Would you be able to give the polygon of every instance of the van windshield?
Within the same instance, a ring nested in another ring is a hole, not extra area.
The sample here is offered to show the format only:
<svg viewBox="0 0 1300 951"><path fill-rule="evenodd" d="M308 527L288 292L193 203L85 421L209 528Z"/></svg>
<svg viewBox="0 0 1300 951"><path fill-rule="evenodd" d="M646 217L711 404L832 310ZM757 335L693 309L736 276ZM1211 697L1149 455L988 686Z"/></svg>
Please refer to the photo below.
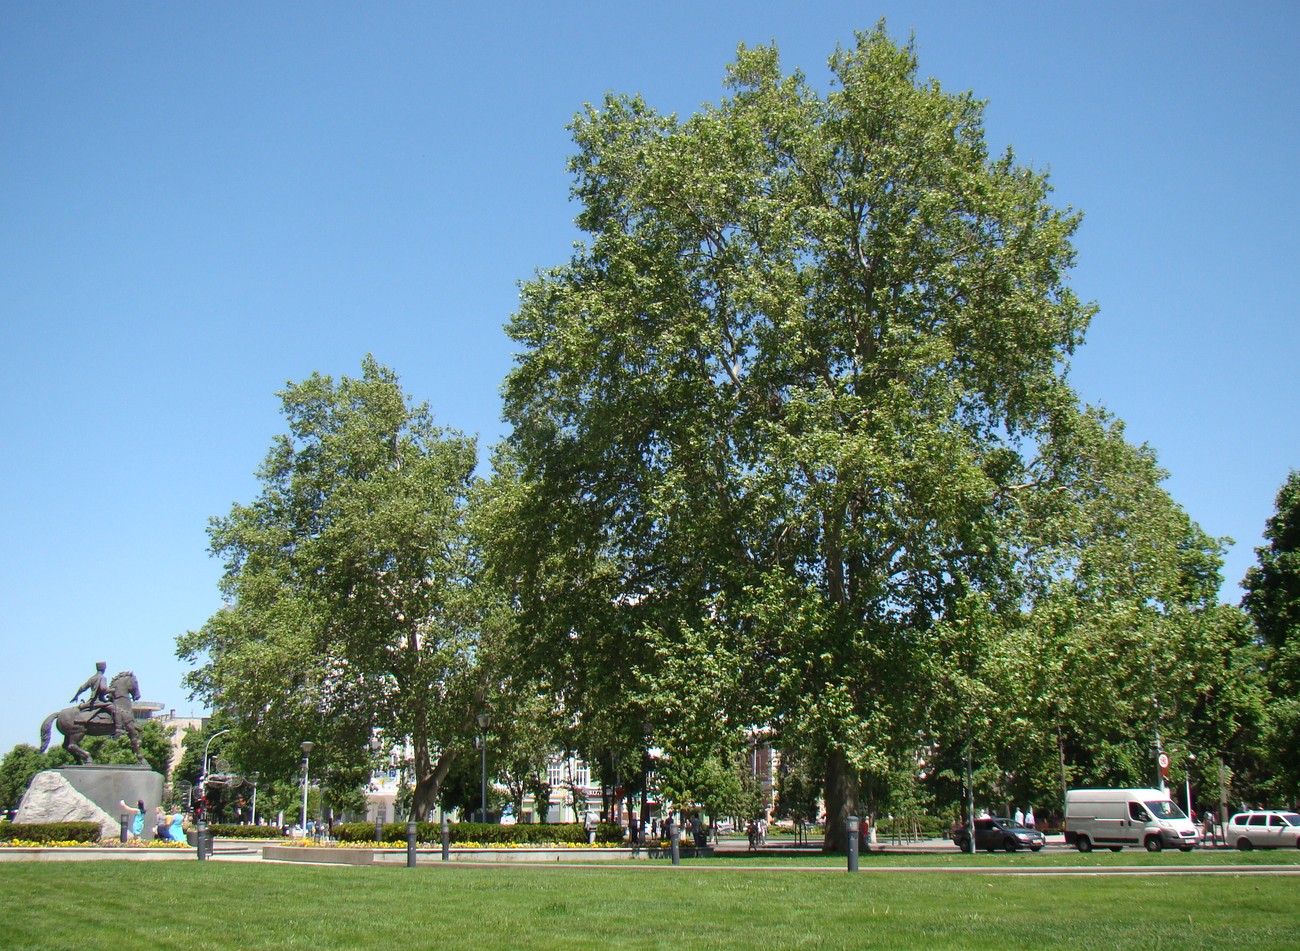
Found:
<svg viewBox="0 0 1300 951"><path fill-rule="evenodd" d="M1181 809L1170 800L1157 800L1144 803L1146 807L1156 819L1181 819L1186 817Z"/></svg>

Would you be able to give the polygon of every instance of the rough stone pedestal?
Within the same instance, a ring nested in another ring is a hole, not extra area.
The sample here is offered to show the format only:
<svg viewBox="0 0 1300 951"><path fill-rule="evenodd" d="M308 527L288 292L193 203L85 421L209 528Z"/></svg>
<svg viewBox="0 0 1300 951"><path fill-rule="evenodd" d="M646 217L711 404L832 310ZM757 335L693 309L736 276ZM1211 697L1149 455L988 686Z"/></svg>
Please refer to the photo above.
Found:
<svg viewBox="0 0 1300 951"><path fill-rule="evenodd" d="M133 806L143 799L146 812L141 839L146 842L154 837L154 810L162 801L164 777L145 766L87 765L83 766L67 766L41 772L34 777L14 819L15 823L38 823L76 821L92 821L100 823L102 839L107 840L120 838L122 810L119 803L124 801Z"/></svg>

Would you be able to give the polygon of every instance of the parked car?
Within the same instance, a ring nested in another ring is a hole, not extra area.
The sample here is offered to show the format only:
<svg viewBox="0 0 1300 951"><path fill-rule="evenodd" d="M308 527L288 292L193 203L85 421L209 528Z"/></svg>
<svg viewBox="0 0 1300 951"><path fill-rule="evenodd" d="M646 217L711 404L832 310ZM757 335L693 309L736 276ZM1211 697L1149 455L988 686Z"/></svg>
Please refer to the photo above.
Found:
<svg viewBox="0 0 1300 951"><path fill-rule="evenodd" d="M1042 849L1045 844L1045 838L1042 833L1005 818L995 817L975 819L975 841L977 849L991 851L1002 849L1011 852L1024 848L1036 852ZM953 843L962 851L970 851L970 837L966 826L959 826L952 834Z"/></svg>
<svg viewBox="0 0 1300 951"><path fill-rule="evenodd" d="M1300 847L1300 813L1276 810L1258 810L1235 814L1230 818L1225 831L1225 842L1241 850L1250 850L1254 848Z"/></svg>

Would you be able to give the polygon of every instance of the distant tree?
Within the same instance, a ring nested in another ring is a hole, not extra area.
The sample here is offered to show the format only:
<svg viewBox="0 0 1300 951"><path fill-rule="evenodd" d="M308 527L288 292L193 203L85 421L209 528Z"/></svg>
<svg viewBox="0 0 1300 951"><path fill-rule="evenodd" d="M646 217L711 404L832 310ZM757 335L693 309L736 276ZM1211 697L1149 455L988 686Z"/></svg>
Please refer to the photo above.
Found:
<svg viewBox="0 0 1300 951"><path fill-rule="evenodd" d="M168 776L173 748L171 742L175 727L150 718L140 724L140 738L141 752L153 770L164 777ZM137 762L128 738L124 735L116 737L88 737L82 744L97 764L133 764Z"/></svg>
<svg viewBox="0 0 1300 951"><path fill-rule="evenodd" d="M420 814L432 807L451 762L468 748L487 685L482 672L484 622L475 601L474 564L466 524L477 456L473 439L435 425L428 407L410 402L393 372L367 356L361 378L312 376L280 393L289 431L277 437L258 474L262 486L256 499L211 522L211 550L226 562L221 587L228 603L201 628L178 639L178 655L197 664L185 682L235 727L231 756L245 768L287 779L298 771L300 741L313 741L312 774L349 783L368 763L375 730L393 744L409 742L413 750L414 804Z"/></svg>
<svg viewBox="0 0 1300 951"><path fill-rule="evenodd" d="M491 729L492 757L498 767L491 778L500 781L505 786L515 818L522 817L524 799L530 794L534 798L537 821L545 821L550 790L547 780L549 764L558 747L553 708L538 687L525 681L509 680L495 691L494 720Z"/></svg>
<svg viewBox="0 0 1300 951"><path fill-rule="evenodd" d="M27 744L18 744L8 752L0 763L0 811L17 809L33 778L39 772L74 762L74 758L61 748L57 747L44 753Z"/></svg>
<svg viewBox="0 0 1300 951"><path fill-rule="evenodd" d="M796 747L788 747L782 750L777 769L774 814L775 818L792 821L800 825L816 824L820 816L821 800L821 779Z"/></svg>
<svg viewBox="0 0 1300 951"><path fill-rule="evenodd" d="M1294 804L1300 794L1300 474L1299 470L1291 472L1277 495L1275 513L1266 524L1264 536L1268 543L1256 550L1257 564L1249 569L1243 584L1246 593L1242 603L1267 651L1267 677L1270 694L1268 730L1260 748L1277 775L1279 786L1277 794Z"/></svg>

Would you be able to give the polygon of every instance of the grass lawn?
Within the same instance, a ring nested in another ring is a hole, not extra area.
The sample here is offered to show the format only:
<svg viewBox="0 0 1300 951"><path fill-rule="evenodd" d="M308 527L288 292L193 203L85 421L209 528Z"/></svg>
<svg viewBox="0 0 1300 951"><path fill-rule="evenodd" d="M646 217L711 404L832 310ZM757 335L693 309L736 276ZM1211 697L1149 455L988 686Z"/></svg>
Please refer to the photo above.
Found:
<svg viewBox="0 0 1300 951"><path fill-rule="evenodd" d="M446 948L989 948L1295 948L1300 937L1300 881L1291 876L1037 877L919 873L864 874L637 867L556 868L423 866L418 868L327 867L225 862L100 862L11 862L0 866L0 948L82 948L105 945L154 949L441 947Z"/></svg>
<svg viewBox="0 0 1300 951"><path fill-rule="evenodd" d="M865 851L860 854L860 868L865 871L876 867L1029 868L1060 867L1112 868L1121 867L1209 867L1263 865L1300 865L1300 850L1292 849L1259 850L1244 852L1233 849L1195 850L1185 853L1174 850L1148 853L1141 849L1128 849L1116 854L1104 849L1090 853L1080 853L1072 849L1054 849L1037 853L978 852L974 856L952 849L937 852ZM683 865L768 866L826 866L845 868L846 858L842 855L825 855L817 853L754 856L744 852L724 852L710 858L682 859Z"/></svg>

